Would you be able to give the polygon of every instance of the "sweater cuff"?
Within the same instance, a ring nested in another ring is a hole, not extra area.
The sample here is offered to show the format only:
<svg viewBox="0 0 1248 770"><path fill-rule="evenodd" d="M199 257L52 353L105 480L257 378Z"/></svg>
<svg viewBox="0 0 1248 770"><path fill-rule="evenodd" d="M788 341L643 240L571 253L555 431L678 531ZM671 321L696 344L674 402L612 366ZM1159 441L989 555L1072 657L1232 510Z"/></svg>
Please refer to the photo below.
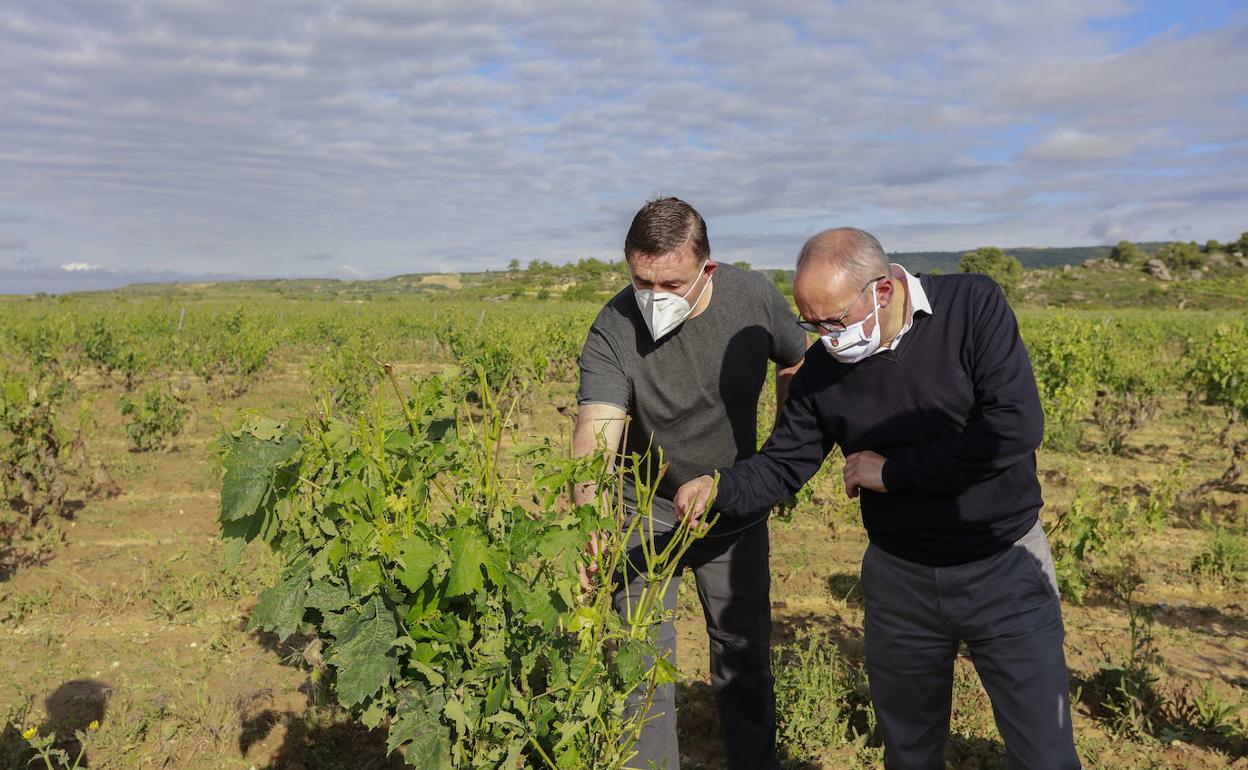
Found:
<svg viewBox="0 0 1248 770"><path fill-rule="evenodd" d="M730 515L725 506L730 506L737 496L731 467L713 470L710 475L714 478L718 474L719 480L714 501L711 506L711 510Z"/></svg>

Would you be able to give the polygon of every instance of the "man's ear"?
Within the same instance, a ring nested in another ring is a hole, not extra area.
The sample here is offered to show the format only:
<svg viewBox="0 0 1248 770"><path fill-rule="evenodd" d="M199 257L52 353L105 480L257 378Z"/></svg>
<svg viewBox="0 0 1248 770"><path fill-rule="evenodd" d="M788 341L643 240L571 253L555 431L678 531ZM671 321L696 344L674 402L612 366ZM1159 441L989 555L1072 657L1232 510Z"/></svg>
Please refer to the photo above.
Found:
<svg viewBox="0 0 1248 770"><path fill-rule="evenodd" d="M714 260L708 260L703 272L709 277L713 275L718 265Z"/></svg>
<svg viewBox="0 0 1248 770"><path fill-rule="evenodd" d="M890 276L886 280L878 282L876 290L880 307L884 309L890 306L896 295L895 287L893 281L898 280Z"/></svg>

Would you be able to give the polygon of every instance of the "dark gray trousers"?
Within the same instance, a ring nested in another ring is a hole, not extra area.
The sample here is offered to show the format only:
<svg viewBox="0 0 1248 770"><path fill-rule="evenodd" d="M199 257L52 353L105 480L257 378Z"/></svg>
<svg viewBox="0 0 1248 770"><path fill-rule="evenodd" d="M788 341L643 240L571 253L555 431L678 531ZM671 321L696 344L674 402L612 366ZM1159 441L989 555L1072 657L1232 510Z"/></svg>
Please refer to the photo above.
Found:
<svg viewBox="0 0 1248 770"><path fill-rule="evenodd" d="M770 603L769 541L767 524L765 520L742 532L724 537L709 537L695 542L683 558L679 568L693 570L709 637L709 666L729 770L780 770L777 754L774 684L770 663ZM636 747L638 754L627 766L641 769L680 770L674 685L662 685L655 690L648 716L653 717L644 727ZM633 569L617 577L615 607L623 615L628 600L639 597L644 584L637 572L645 567L635 543L628 552ZM668 620L659 629L658 642L666 657L675 663L676 635L674 624ZM675 611L679 581L674 579L664 597L664 608ZM655 533L656 545L661 551L670 535ZM646 692L634 693L634 706L644 702Z"/></svg>
<svg viewBox="0 0 1248 770"><path fill-rule="evenodd" d="M901 559L869 545L862 564L866 655L871 694L885 744L885 767L889 770L943 770L950 723L954 664L959 641L964 641L993 707L994 717L1005 744L1010 770L1077 770L1080 766L1071 729L1068 678L1063 649L1064 631L1052 556L1039 522L1021 540L996 555L970 563L948 567L929 567Z"/></svg>

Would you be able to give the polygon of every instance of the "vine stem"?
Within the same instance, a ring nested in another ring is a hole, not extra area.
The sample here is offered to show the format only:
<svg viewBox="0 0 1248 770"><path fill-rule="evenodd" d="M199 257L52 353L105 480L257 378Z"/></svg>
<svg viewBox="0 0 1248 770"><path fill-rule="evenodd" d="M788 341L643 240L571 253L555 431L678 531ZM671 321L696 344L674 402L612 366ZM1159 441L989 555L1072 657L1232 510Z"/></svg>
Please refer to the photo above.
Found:
<svg viewBox="0 0 1248 770"><path fill-rule="evenodd" d="M551 758L547 754L538 742L534 736L530 734L529 736L529 740L548 767L552 770L558 770L557 766Z"/></svg>
<svg viewBox="0 0 1248 770"><path fill-rule="evenodd" d="M396 393L404 412L405 417L411 428L414 436L419 433L416 417L411 411L399 385L392 365L374 358L374 362L382 368Z"/></svg>

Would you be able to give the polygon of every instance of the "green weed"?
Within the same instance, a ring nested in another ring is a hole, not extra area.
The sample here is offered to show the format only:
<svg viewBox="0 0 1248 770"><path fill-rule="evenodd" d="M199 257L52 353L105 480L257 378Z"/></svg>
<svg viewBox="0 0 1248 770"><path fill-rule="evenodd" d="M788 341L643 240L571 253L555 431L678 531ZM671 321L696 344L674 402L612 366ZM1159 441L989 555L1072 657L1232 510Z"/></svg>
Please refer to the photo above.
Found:
<svg viewBox="0 0 1248 770"><path fill-rule="evenodd" d="M121 414L126 418L124 427L134 449L138 451L169 450L173 448L173 440L182 432L190 412L185 404L184 397L167 384L151 386L138 402L123 394L118 403Z"/></svg>
<svg viewBox="0 0 1248 770"><path fill-rule="evenodd" d="M1143 581L1133 565L1129 564L1109 575L1116 598L1121 601L1128 615L1128 639L1124 650L1101 663L1091 683L1091 691L1108 717L1109 726L1117 734L1137 739L1152 734L1156 731L1158 717L1163 701L1157 689L1160 678L1158 671L1162 661L1154 646L1152 611L1134 599Z"/></svg>
<svg viewBox="0 0 1248 770"><path fill-rule="evenodd" d="M844 659L834 641L825 634L814 633L801 636L793 642L776 646L772 653L778 720L778 743L784 747L790 759L804 761L817 759L828 750L847 746L866 751L875 738L876 724L866 685L864 670Z"/></svg>
<svg viewBox="0 0 1248 770"><path fill-rule="evenodd" d="M1191 561L1190 571L1201 578L1220 581L1225 585L1232 586L1248 583L1248 540L1243 533L1223 527L1217 527L1209 533L1207 547Z"/></svg>

